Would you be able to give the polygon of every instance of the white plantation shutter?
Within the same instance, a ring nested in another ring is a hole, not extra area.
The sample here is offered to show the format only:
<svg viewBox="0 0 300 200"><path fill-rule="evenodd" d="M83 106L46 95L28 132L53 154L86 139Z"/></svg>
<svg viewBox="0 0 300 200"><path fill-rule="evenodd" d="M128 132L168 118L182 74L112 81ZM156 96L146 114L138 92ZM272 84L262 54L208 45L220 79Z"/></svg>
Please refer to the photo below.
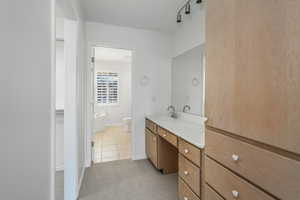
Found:
<svg viewBox="0 0 300 200"><path fill-rule="evenodd" d="M114 104L118 104L119 96L119 78L118 73L108 72L97 72L96 77L97 90L96 92L97 96L95 97L97 98L96 100L98 104L108 104L106 105Z"/></svg>

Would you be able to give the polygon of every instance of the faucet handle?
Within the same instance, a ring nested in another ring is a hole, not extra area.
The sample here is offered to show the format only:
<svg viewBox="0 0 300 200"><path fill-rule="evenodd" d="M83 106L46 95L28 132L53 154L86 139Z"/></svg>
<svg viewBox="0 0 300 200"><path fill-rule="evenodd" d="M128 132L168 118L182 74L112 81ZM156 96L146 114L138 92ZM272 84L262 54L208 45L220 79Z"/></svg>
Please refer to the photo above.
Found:
<svg viewBox="0 0 300 200"><path fill-rule="evenodd" d="M187 108L189 112L191 109L192 108L188 105L185 105L183 108L183 112L187 112L186 111Z"/></svg>
<svg viewBox="0 0 300 200"><path fill-rule="evenodd" d="M171 106L168 106L167 110L170 111L168 110L173 109L173 112L175 112L175 107L173 105L169 105Z"/></svg>

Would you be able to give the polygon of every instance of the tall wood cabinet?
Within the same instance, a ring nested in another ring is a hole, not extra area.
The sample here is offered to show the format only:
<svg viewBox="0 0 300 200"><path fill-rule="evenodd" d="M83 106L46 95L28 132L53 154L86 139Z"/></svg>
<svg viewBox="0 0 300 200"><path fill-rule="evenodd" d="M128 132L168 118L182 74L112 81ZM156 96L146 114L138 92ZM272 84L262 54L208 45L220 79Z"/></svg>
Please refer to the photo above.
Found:
<svg viewBox="0 0 300 200"><path fill-rule="evenodd" d="M300 154L300 52L300 0L253 0L249 1L233 0L208 0L206 45L206 114L209 118L208 125L217 128L248 138Z"/></svg>
<svg viewBox="0 0 300 200"><path fill-rule="evenodd" d="M209 197L214 191L225 199L235 199L235 194L241 199L252 199L248 197L267 199L300 200L300 194L300 43L300 0L294 0L207 0L206 45L206 90L205 111L208 118L206 135L207 173L206 180L208 184ZM216 179L218 174L231 183L225 187L219 188L223 180ZM236 189L228 188L234 185ZM238 187L241 191L236 191ZM232 191L222 191L227 189Z"/></svg>

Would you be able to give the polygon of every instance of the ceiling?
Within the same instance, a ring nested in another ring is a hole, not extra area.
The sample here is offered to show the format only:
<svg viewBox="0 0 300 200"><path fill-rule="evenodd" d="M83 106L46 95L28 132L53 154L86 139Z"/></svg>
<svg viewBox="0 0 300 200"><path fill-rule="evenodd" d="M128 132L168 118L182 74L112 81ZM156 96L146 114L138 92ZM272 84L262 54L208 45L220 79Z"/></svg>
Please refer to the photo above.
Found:
<svg viewBox="0 0 300 200"><path fill-rule="evenodd" d="M103 23L130 27L137 28L154 30L166 32L171 32L175 30L176 26L176 12L178 8L182 5L185 0L81 0L82 5L86 21L100 22Z"/></svg>
<svg viewBox="0 0 300 200"><path fill-rule="evenodd" d="M132 55L131 51L122 49L117 49L100 47L96 47L95 50L95 59L99 61L106 61L123 62L131 62L131 55Z"/></svg>

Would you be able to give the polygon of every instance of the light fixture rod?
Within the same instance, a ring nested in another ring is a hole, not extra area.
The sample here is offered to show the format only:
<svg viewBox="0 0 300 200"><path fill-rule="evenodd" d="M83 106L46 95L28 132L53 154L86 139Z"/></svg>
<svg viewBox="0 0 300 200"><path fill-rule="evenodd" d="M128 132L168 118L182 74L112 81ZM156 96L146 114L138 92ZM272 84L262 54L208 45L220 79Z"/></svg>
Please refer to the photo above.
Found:
<svg viewBox="0 0 300 200"><path fill-rule="evenodd" d="M185 9L186 6L190 3L191 3L192 0L188 0L178 11L178 15L183 9Z"/></svg>
<svg viewBox="0 0 300 200"><path fill-rule="evenodd" d="M182 10L188 8L186 7L190 6L193 0L187 0L185 4L179 9L177 13L177 22L180 23L181 22L181 14ZM195 3L198 4L202 3L202 0L195 0ZM189 12L187 13L185 14L187 14L191 13ZM180 17L180 20L178 20L179 19Z"/></svg>

